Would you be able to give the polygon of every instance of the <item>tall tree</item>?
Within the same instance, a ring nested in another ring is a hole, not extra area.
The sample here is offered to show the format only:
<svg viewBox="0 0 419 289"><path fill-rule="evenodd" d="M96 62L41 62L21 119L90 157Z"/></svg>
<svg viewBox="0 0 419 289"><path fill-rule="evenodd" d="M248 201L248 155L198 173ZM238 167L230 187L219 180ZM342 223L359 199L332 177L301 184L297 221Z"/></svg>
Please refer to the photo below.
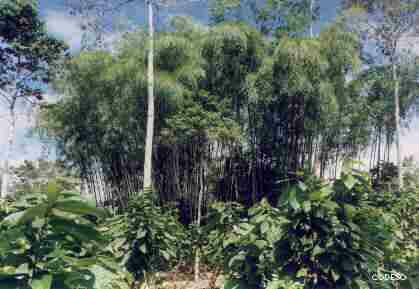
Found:
<svg viewBox="0 0 419 289"><path fill-rule="evenodd" d="M149 44L148 56L147 67L148 94L147 101L147 111L146 134L145 147L144 168L143 191L147 192L152 190L152 155L153 147L154 125L154 36L153 13L153 0L147 0L148 22Z"/></svg>
<svg viewBox="0 0 419 289"><path fill-rule="evenodd" d="M45 83L49 82L53 65L65 49L65 45L60 41L48 35L45 29L45 25L40 19L37 10L36 1L19 1L8 0L0 2L0 97L6 106L9 116L9 130L4 171L1 192L1 197L5 196L8 190L9 162L12 153L15 133L16 111L21 105L35 105L42 101L43 97L41 88Z"/></svg>
<svg viewBox="0 0 419 289"><path fill-rule="evenodd" d="M398 183L399 191L402 187L402 165L400 135L401 137L400 126L400 64L406 47L418 38L417 24L419 23L419 1L415 0L389 0L381 1L357 0L355 1L344 1L345 7L351 7L356 13L349 14L356 19L349 19L350 23L357 23L356 27L365 39L372 40L376 43L377 52L385 57L387 62L390 63L393 87L394 114L395 130L396 155L398 171Z"/></svg>

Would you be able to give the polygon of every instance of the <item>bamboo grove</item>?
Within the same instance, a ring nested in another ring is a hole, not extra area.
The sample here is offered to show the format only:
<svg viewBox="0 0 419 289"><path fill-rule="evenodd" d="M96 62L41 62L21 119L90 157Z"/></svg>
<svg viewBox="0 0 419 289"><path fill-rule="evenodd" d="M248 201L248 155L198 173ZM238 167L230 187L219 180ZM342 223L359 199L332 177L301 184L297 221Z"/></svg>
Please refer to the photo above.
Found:
<svg viewBox="0 0 419 289"><path fill-rule="evenodd" d="M329 24L317 37L307 37L300 33L265 34L243 21L224 21L208 26L199 25L186 17L174 17L169 28L160 30L155 37L155 79L156 113L153 158L154 191L158 193L160 202L174 204L180 209L184 223L193 222L213 200L238 201L249 206L265 197L273 201L282 187L297 180L303 170L327 178L334 178L339 170L339 164L346 158L356 159L364 156L369 147L371 168L389 159L394 137L394 119L391 114L392 108L390 71L387 66L365 66L361 41L356 34L347 31L342 23ZM56 82L55 87L64 97L56 103L43 107L43 125L57 142L62 156L80 170L82 177L98 203L120 208L126 208L129 196L141 191L146 120L147 78L147 34L142 30L128 34L111 52L103 51L83 52L66 61L64 72ZM414 105L414 79L411 61L399 67L403 77L401 94L401 118L407 120Z"/></svg>

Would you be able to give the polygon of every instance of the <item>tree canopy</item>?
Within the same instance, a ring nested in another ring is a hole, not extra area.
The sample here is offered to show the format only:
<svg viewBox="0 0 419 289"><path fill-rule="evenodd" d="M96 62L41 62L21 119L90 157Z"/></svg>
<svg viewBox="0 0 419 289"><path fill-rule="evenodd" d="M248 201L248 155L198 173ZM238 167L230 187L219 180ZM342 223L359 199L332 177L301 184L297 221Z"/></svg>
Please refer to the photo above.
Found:
<svg viewBox="0 0 419 289"><path fill-rule="evenodd" d="M163 200L191 202L191 214L196 214L198 193L204 189L206 197L241 201L249 204L265 196L273 198L283 181L296 181L300 172L306 170L333 178L338 172L339 163L347 157L358 158L371 143L381 147L391 144L394 127L388 117L387 78L379 71L361 71L361 45L355 34L345 31L340 24L331 25L314 38L284 36L274 40L264 37L261 32L243 22L226 21L206 29L196 27L192 33L183 23L190 20L177 17L170 31L160 31L155 38L156 123L153 159L155 166L153 173L157 189ZM98 193L103 201L117 196L118 202L126 202L127 196L119 195L119 191L138 191L141 183L145 128L147 44L145 32L139 31L126 37L113 54L104 51L82 53L67 63L65 76L56 83L65 98L45 112L52 133L57 139L63 156L80 167L85 177L96 183L98 178L110 187ZM401 117L407 117L407 112L413 103L406 98ZM407 78L402 85L403 89L410 85ZM386 138L376 137L384 134Z"/></svg>

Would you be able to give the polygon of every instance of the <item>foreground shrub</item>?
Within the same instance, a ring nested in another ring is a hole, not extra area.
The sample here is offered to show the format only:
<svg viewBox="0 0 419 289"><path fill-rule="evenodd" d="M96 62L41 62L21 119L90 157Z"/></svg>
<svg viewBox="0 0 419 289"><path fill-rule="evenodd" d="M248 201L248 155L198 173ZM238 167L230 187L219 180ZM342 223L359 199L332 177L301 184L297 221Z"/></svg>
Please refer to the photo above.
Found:
<svg viewBox="0 0 419 289"><path fill-rule="evenodd" d="M384 260L384 252L388 253L398 244L393 232L397 226L393 214L387 214L368 204L367 197L372 189L368 178L360 173L346 171L340 179L331 184L325 184L314 178L306 178L305 183L301 182L282 194L277 207L272 207L266 200L245 211L239 206L219 205L212 209L206 230L209 237L208 250L209 258L222 265L228 277L227 287L280 289L285 288L320 288L325 289L348 288L371 288L371 274L378 271Z"/></svg>
<svg viewBox="0 0 419 289"><path fill-rule="evenodd" d="M365 199L371 189L370 181L365 175L353 172L345 172L340 179L331 184L324 184L313 178L307 179L306 182L293 187L281 197L280 204L287 217L291 222L284 227L283 237L275 245L275 252L276 262L281 265L284 271L303 281L305 288L368 288L371 274L377 271L384 257L383 252L385 246L394 243L392 232L394 224L391 215L381 215L381 221L371 217L378 215L375 208L369 206ZM380 232L380 241L376 240L377 232Z"/></svg>
<svg viewBox="0 0 419 289"><path fill-rule="evenodd" d="M248 285L251 288L257 288L264 282L267 276L271 276L276 270L276 266L273 253L273 244L280 238L283 225L288 222L281 214L279 210L270 206L265 200L259 204L244 213L239 205L230 205L224 206L220 204L214 208L210 222L205 229L215 228L209 231L209 245L207 254L214 255L207 258L221 262L225 269L233 280L228 281L231 283L235 280Z"/></svg>
<svg viewBox="0 0 419 289"><path fill-rule="evenodd" d="M47 188L45 193L31 194L25 195L15 202L3 203L2 208L0 227L0 288L10 289L17 288L52 289L95 288L95 276L92 272L92 266L98 265L109 270L117 270L116 264L112 262L112 258L97 254L100 247L105 245L106 241L100 232L96 229L96 225L93 220L104 217L106 212L83 200L78 193L68 192L59 192L54 184L50 183Z"/></svg>
<svg viewBox="0 0 419 289"><path fill-rule="evenodd" d="M186 239L185 231L182 225L178 222L176 214L172 211L166 208L164 209L156 205L151 193L142 193L130 201L126 212L122 215L115 216L107 221L104 226L104 229L112 241L108 249L115 255L128 271L134 274L135 279L139 280L143 277L145 272L150 273L162 270L167 270L180 261L183 255L183 243Z"/></svg>
<svg viewBox="0 0 419 289"><path fill-rule="evenodd" d="M409 188L398 194L387 192L380 192L375 194L370 197L372 203L382 203L385 212L391 212L395 218L396 228L394 232L398 238L397 243L392 249L386 251L385 269L401 272L407 276L407 280L401 282L402 288L407 289L415 289L419 288L419 190L414 188ZM380 215L378 218L382 218Z"/></svg>
<svg viewBox="0 0 419 289"><path fill-rule="evenodd" d="M226 249L228 240L233 237L232 233L234 228L247 216L247 212L239 203L225 203L219 202L212 205L209 210L208 216L205 218L206 224L202 229L202 233L199 242L203 248L201 249L204 253L204 263L209 264L216 271L222 270L229 258Z"/></svg>

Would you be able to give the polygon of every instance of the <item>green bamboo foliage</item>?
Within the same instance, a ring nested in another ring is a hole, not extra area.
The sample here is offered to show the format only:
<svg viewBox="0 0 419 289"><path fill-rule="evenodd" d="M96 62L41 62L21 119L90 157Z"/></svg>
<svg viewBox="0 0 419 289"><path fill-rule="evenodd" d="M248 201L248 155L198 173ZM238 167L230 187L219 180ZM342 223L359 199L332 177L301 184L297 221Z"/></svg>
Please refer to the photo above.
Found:
<svg viewBox="0 0 419 289"><path fill-rule="evenodd" d="M206 29L198 25L190 27L188 19L177 18L171 30L157 33L155 40L155 82L156 104L155 140L153 158L155 187L162 203L173 202L181 209L183 222L193 222L206 211L207 205L214 200L237 201L250 205L265 197L275 200L281 187L298 179L302 170L312 171L321 176L336 177L342 160L348 157L357 157L374 139L378 121L370 112L385 114L384 99L374 100L374 85L360 73L359 42L353 34L343 31L337 23L325 29L318 38L284 37L274 40L266 38L255 29L243 23L226 22ZM59 143L63 156L78 166L99 203L124 209L131 195L141 190L142 185L145 127L147 46L145 33L140 31L127 35L114 54L103 52L84 53L69 61L64 78L56 84L68 97L45 111L46 126Z"/></svg>

